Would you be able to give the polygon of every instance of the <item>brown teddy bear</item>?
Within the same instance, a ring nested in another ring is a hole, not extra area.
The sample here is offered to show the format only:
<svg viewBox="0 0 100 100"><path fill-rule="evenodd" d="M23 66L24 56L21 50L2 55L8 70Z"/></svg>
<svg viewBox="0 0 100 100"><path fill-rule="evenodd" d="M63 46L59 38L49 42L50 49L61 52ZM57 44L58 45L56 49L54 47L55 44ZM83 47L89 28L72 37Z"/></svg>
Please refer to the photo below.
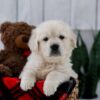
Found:
<svg viewBox="0 0 100 100"><path fill-rule="evenodd" d="M1 30L1 41L3 42L4 46L4 50L1 50L0 53L0 75L3 76L1 75L6 76L15 76L17 77L20 73L27 60L27 57L25 57L25 53L23 52L28 51L29 51L28 45L27 45L29 38L31 34L32 29L36 28L35 27L35 26L28 25L27 23L23 22L18 22L14 23L8 22L6 22L2 24L1 27L0 32Z"/></svg>

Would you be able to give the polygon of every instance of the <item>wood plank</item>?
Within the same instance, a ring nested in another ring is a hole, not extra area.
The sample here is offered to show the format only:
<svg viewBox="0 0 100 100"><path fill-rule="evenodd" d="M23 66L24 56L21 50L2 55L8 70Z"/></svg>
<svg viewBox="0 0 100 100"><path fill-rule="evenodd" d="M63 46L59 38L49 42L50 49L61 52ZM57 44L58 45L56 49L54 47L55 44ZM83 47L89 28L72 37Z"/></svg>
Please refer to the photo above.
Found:
<svg viewBox="0 0 100 100"><path fill-rule="evenodd" d="M100 30L100 0L97 0L97 29Z"/></svg>
<svg viewBox="0 0 100 100"><path fill-rule="evenodd" d="M45 6L44 4L45 8L44 15L45 16L44 20L55 20L53 19L58 20L62 20L68 23L69 25L70 23L70 0L45 0Z"/></svg>
<svg viewBox="0 0 100 100"><path fill-rule="evenodd" d="M95 25L96 21L95 23L96 19L96 0L72 0L72 9L71 14L72 12L71 16L72 14L71 19L71 24L73 28L80 29L95 29Z"/></svg>
<svg viewBox="0 0 100 100"><path fill-rule="evenodd" d="M5 21L16 21L16 1L14 0L0 0L0 23L4 22Z"/></svg>
<svg viewBox="0 0 100 100"><path fill-rule="evenodd" d="M19 0L18 3L18 9L19 7L18 12L19 12L18 17L18 21L25 21L31 24L36 24L36 25L42 22L42 16L43 12L42 14L43 10L42 12L43 8L42 10L43 6L42 8L43 0Z"/></svg>

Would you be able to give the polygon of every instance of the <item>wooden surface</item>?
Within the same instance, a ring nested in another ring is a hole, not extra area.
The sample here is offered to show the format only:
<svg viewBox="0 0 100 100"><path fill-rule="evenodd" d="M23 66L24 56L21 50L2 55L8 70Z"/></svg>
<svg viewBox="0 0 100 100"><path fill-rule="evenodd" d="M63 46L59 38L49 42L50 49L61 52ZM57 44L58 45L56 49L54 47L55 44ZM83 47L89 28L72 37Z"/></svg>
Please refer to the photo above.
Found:
<svg viewBox="0 0 100 100"><path fill-rule="evenodd" d="M77 29L100 29L100 0L0 0L0 22L2 22L6 20L15 21L26 21L31 24L38 24L42 22L42 21L54 19L62 20L69 24L72 28Z"/></svg>

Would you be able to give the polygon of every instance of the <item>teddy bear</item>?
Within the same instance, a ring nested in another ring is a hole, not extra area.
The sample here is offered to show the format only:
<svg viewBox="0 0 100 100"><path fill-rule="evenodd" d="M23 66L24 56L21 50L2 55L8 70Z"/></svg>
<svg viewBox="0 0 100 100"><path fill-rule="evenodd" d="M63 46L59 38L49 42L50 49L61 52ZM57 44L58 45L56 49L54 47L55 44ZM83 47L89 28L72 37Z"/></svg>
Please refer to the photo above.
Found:
<svg viewBox="0 0 100 100"><path fill-rule="evenodd" d="M14 22L16 23L9 22L5 22L1 24L0 30L1 32L0 31L1 35L1 41L3 42L4 46L4 50L1 50L0 53L0 76L7 76L18 77L27 60L27 56L25 56L28 52L29 51L30 51L28 46L27 44L31 34L31 31L36 27L31 25L30 25L24 22Z"/></svg>

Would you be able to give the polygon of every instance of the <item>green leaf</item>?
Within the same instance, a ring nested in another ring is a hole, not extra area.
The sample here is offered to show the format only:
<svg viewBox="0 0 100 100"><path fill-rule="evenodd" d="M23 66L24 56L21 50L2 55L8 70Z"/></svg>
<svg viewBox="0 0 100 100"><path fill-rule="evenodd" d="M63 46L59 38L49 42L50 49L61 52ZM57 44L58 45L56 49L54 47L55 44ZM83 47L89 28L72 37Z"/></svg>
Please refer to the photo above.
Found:
<svg viewBox="0 0 100 100"><path fill-rule="evenodd" d="M82 96L84 93L85 88L86 74L88 71L89 60L88 53L87 49L83 40L80 34L80 31L78 31L77 42L77 49L76 47L73 51L72 57L73 69L78 73L80 82L79 87L79 97L83 97ZM85 72L82 72L82 68L84 71Z"/></svg>
<svg viewBox="0 0 100 100"><path fill-rule="evenodd" d="M82 38L79 31L78 35L77 46L77 47L73 52L72 59L73 67L79 75L80 81L79 88L80 92L79 92L81 97L91 98L96 97L96 91L98 82L100 78L100 31L99 31L97 36L96 37L91 50L90 55L89 57L88 54L87 49L83 40L82 39ZM83 68L84 69L84 73L82 73L81 69Z"/></svg>
<svg viewBox="0 0 100 100"><path fill-rule="evenodd" d="M100 30L95 38L95 40L92 47L90 54L90 60L89 71L86 77L86 84L85 95L93 97L94 96L95 98L96 92L96 91L99 79L100 79Z"/></svg>
<svg viewBox="0 0 100 100"><path fill-rule="evenodd" d="M98 78L99 80L100 76L100 31L99 31L96 37L91 51L90 62L90 71L95 72L96 72L97 76L96 78Z"/></svg>
<svg viewBox="0 0 100 100"><path fill-rule="evenodd" d="M77 73L80 73L80 68L83 67L84 71L87 72L88 71L88 67L89 61L88 52L84 42L80 34L80 31L78 31L77 42L77 49L76 47L73 51L72 58L73 67Z"/></svg>

